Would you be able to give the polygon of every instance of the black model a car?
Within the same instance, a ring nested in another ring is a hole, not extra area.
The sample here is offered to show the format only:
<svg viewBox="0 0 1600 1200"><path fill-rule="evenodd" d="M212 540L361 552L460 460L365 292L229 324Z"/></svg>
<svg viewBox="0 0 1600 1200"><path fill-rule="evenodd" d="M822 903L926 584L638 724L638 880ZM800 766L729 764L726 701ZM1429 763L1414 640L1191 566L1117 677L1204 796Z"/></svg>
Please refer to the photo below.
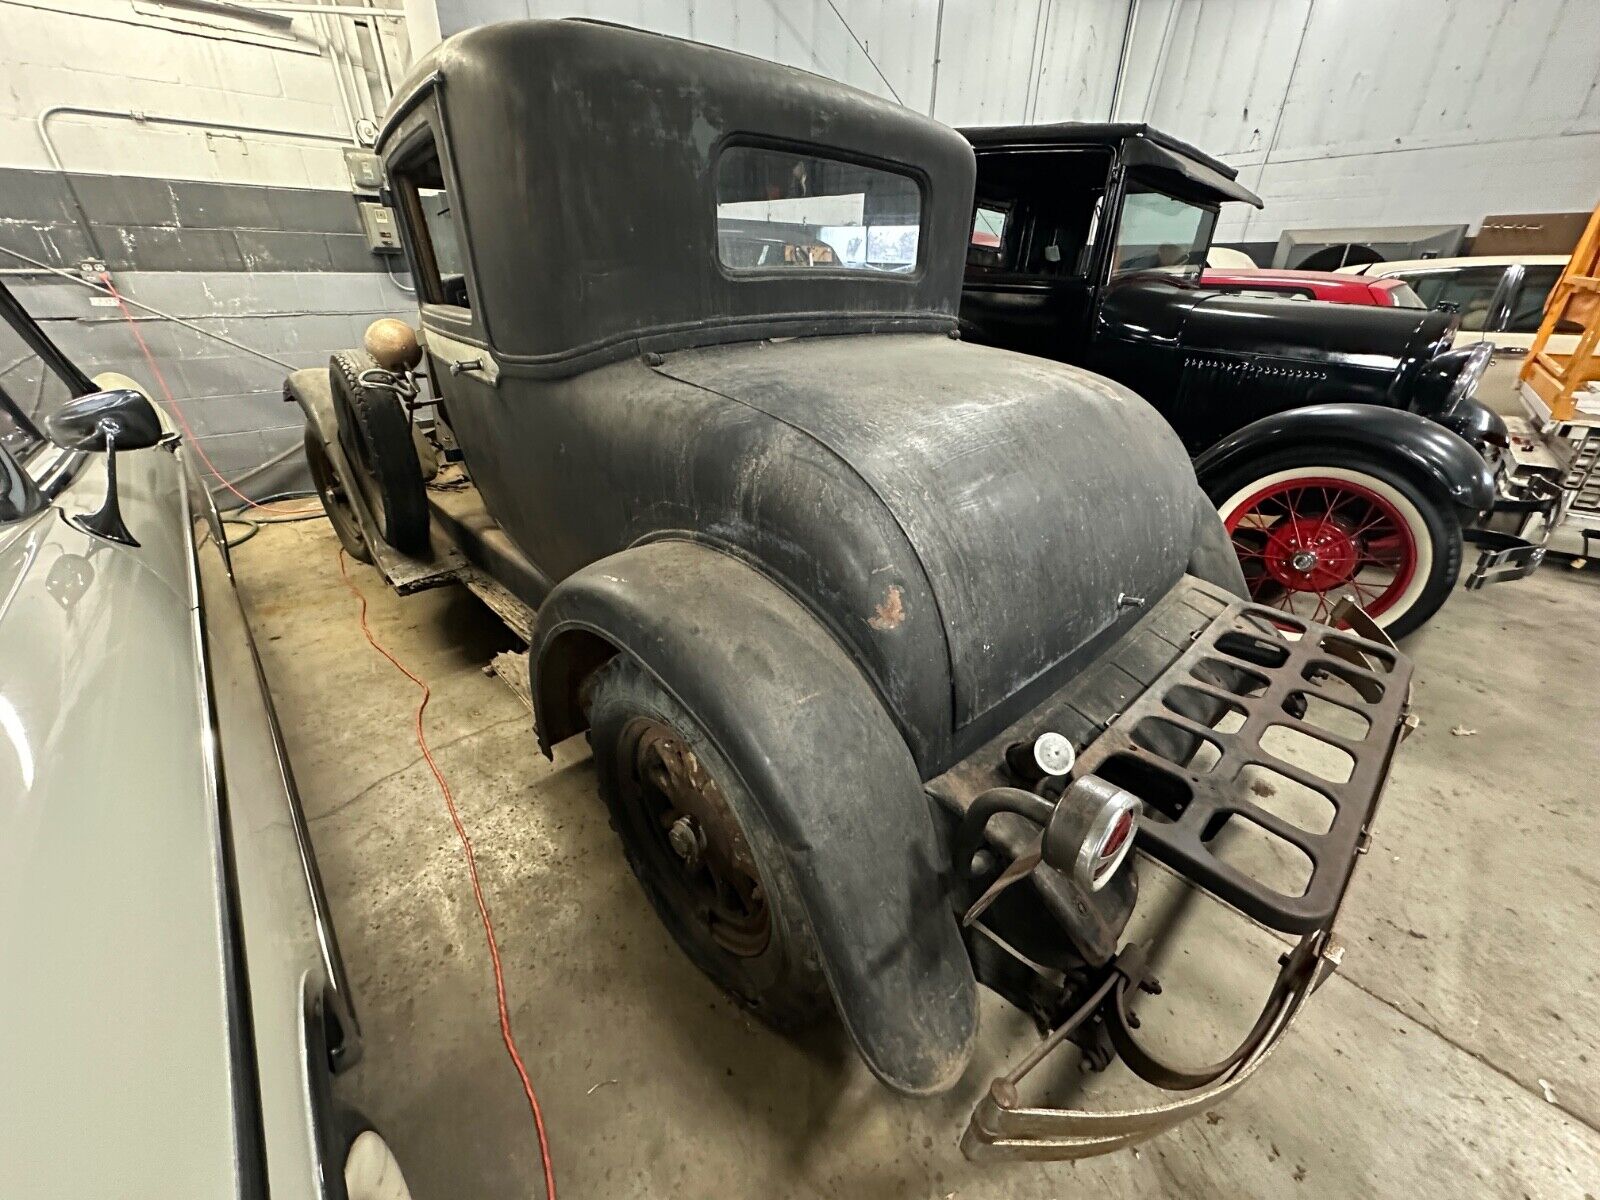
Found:
<svg viewBox="0 0 1600 1200"><path fill-rule="evenodd" d="M1221 204L1262 204L1230 167L1144 124L1071 124L966 129L977 158L976 204L961 312L965 337L1083 366L1125 384L1156 406L1196 458L1199 479L1222 513L1255 600L1322 619L1340 594L1351 593L1395 637L1415 628L1444 603L1462 562L1462 528L1495 502L1493 464L1507 445L1504 422L1472 396L1493 349L1488 344L1451 350L1459 317L1445 312L1305 303L1224 294L1199 283ZM1539 559L1533 546L1510 550L1530 571ZM1506 554L1479 567L1506 578Z"/></svg>
<svg viewBox="0 0 1600 1200"><path fill-rule="evenodd" d="M462 578L526 633L536 731L543 750L585 731L624 852L665 925L704 972L779 1027L836 1011L868 1067L890 1087L920 1095L950 1088L966 1069L976 1040L979 982L1025 1008L1048 1037L981 1104L965 1145L975 1155L1067 1158L1147 1137L1243 1082L1329 965L1329 932L1405 722L1410 667L1368 622L1365 637L1251 605L1227 537L1172 429L1128 389L1054 362L961 342L955 333L973 184L973 151L954 130L844 86L738 54L613 26L560 20L485 26L448 39L416 66L377 139L419 295L421 349L390 325L368 335L381 364L353 351L286 383L308 417L307 452L340 538L402 589ZM1205 1070L1169 1070L1137 1042L1128 1000L1156 983L1147 950L1125 936L1139 893L1134 848L1295 942L1255 1029L1234 1054ZM1016 1082L1070 1037L1096 1066L1118 1056L1151 1081L1197 1091L1176 1104L1094 1116L1029 1107ZM1251 826L1309 868L1292 888L1259 878L1215 853L1228 824ZM1305 785L1329 817L1304 827L1259 805L1246 774L1264 764ZM1298 731L1344 763L1335 780L1275 756L1272 729ZM1360 726L1316 724L1324 699Z"/></svg>

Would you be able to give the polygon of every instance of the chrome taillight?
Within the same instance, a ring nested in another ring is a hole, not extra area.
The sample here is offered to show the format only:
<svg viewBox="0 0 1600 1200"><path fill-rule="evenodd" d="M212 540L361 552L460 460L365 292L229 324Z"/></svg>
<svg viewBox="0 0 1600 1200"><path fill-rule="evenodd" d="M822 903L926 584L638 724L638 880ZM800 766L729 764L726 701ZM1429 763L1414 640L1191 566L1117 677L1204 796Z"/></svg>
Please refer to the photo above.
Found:
<svg viewBox="0 0 1600 1200"><path fill-rule="evenodd" d="M1047 840L1055 843L1047 857L1059 862L1070 854L1074 879L1083 888L1094 892L1104 886L1121 866L1134 845L1142 803L1134 795L1093 775L1087 775L1073 782L1062 798ZM1075 846L1061 844L1069 839L1076 842Z"/></svg>

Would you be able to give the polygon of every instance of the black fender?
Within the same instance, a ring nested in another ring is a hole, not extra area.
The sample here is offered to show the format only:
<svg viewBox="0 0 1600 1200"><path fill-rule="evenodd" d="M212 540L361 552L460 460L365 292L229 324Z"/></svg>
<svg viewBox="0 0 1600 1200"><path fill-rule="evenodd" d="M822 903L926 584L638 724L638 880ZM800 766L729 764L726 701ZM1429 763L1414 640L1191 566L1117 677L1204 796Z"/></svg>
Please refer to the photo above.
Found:
<svg viewBox="0 0 1600 1200"><path fill-rule="evenodd" d="M308 427L313 430L331 454L338 448L338 422L333 403L331 378L326 367L296 370L285 379L283 389L283 401L295 403L305 414ZM335 465L346 466L341 454Z"/></svg>
<svg viewBox="0 0 1600 1200"><path fill-rule="evenodd" d="M339 419L334 405L331 377L328 368L299 369L286 377L283 389L283 401L296 403L305 414L308 430L319 440L342 483L345 495L369 547L383 537L382 527L366 503L362 489L351 485L355 476L339 437Z"/></svg>
<svg viewBox="0 0 1600 1200"><path fill-rule="evenodd" d="M774 581L730 554L688 541L660 541L632 547L580 570L557 586L541 606L530 649L536 725L544 752L586 725L577 696L584 676L613 653L627 653L695 715L745 784L787 857L842 1021L869 1069L888 1086L909 1094L944 1091L959 1079L974 1049L977 1020L977 984L953 915L949 873L910 749L862 672L818 621Z"/></svg>
<svg viewBox="0 0 1600 1200"><path fill-rule="evenodd" d="M1497 452L1505 449L1509 444L1509 431L1504 419L1496 412L1474 399L1461 399L1435 418L1441 425L1455 433L1486 458L1491 452L1491 446Z"/></svg>
<svg viewBox="0 0 1600 1200"><path fill-rule="evenodd" d="M1202 487L1210 494L1213 482L1260 455L1299 443L1338 446L1361 451L1378 458L1397 462L1424 486L1474 515L1488 508L1494 500L1494 475L1482 456L1460 436L1435 421L1406 410L1343 402L1308 406L1270 415L1248 424L1207 449L1193 463Z"/></svg>

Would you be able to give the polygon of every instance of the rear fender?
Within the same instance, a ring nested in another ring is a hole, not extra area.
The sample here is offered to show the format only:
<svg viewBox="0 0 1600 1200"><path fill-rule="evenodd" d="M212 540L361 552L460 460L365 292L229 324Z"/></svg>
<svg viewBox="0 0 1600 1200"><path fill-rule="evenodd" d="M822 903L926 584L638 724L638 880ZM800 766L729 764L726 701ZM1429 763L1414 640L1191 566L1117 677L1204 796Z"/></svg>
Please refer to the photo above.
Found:
<svg viewBox="0 0 1600 1200"><path fill-rule="evenodd" d="M328 367L297 370L286 378L283 390L283 400L297 404L305 414L308 427L321 442L339 478L361 530L370 546L382 542L382 528L365 502L361 488L349 485L355 474L339 439L339 423L332 396L332 385Z"/></svg>
<svg viewBox="0 0 1600 1200"><path fill-rule="evenodd" d="M1433 420L1405 410L1355 403L1330 403L1299 408L1267 416L1241 428L1199 455L1194 464L1201 485L1215 502L1215 484L1251 460L1301 443L1341 447L1393 462L1424 487L1470 514L1486 510L1494 500L1494 476L1482 456L1460 436Z"/></svg>
<svg viewBox="0 0 1600 1200"><path fill-rule="evenodd" d="M952 910L949 876L911 752L870 685L836 640L790 595L745 562L697 543L670 541L637 546L590 565L562 582L541 606L531 646L536 720L544 752L586 725L578 698L583 676L612 653L627 653L693 713L746 786L786 857L822 957L822 967L847 1030L869 1068L887 1085L912 1095L942 1091L957 1082L971 1055L976 1032L977 988Z"/></svg>

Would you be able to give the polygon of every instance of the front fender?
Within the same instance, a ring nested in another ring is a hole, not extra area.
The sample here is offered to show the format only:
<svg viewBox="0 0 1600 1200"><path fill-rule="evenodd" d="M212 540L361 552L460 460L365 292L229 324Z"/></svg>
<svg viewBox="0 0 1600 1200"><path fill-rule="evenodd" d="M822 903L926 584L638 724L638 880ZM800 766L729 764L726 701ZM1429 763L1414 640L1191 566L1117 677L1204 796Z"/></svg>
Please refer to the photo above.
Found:
<svg viewBox="0 0 1600 1200"><path fill-rule="evenodd" d="M1466 441L1437 422L1408 411L1358 403L1326 403L1275 413L1246 425L1202 453L1193 463L1202 487L1211 493L1211 482L1228 474L1236 467L1264 453L1302 442L1345 447L1399 462L1425 485L1430 485L1462 509L1475 514L1489 507L1494 499L1494 476L1482 456Z"/></svg>
<svg viewBox="0 0 1600 1200"><path fill-rule="evenodd" d="M786 855L822 957L822 965L844 1024L869 1068L887 1085L912 1095L940 1092L956 1082L973 1052L977 1015L976 983L954 919L945 864L911 752L872 688L840 646L804 608L771 580L739 559L693 542L663 541L631 548L586 567L556 586L540 609L531 647L536 721L545 751L584 724L575 701L578 677L614 651L628 654L691 711L743 781Z"/></svg>

